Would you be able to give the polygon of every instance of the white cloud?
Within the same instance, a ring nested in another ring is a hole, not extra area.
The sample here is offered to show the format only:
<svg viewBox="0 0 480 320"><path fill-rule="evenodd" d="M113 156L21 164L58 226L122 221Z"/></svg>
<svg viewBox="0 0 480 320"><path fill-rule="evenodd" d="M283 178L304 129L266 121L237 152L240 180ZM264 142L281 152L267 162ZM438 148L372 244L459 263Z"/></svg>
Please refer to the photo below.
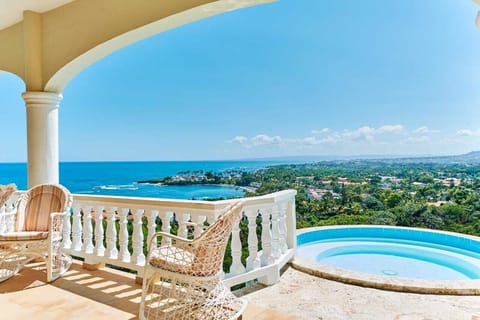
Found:
<svg viewBox="0 0 480 320"><path fill-rule="evenodd" d="M439 130L431 129L426 126L422 126L412 131L412 133L417 134L421 134L436 133L440 132Z"/></svg>
<svg viewBox="0 0 480 320"><path fill-rule="evenodd" d="M237 143L241 145L244 145L246 142L247 144L248 138L244 136L237 136L227 142L232 143Z"/></svg>
<svg viewBox="0 0 480 320"><path fill-rule="evenodd" d="M379 134L386 133L400 133L404 132L404 127L401 125L385 125L380 127L375 131Z"/></svg>
<svg viewBox="0 0 480 320"><path fill-rule="evenodd" d="M368 126L364 126L352 131L348 130L345 130L338 135L341 138L344 140L361 141L365 141L372 140L375 133L375 129ZM334 136L338 136L337 135L334 134Z"/></svg>
<svg viewBox="0 0 480 320"><path fill-rule="evenodd" d="M313 130L312 129L311 134L317 135L324 134L330 131L330 129L328 128L323 128L319 130Z"/></svg>
<svg viewBox="0 0 480 320"><path fill-rule="evenodd" d="M311 130L311 136L301 137L284 137L276 135L259 134L250 138L239 134L228 142L238 144L246 148L254 148L261 149L262 147L275 146L284 150L289 150L301 149L306 147L312 150L325 150L329 149L334 150L345 148L350 148L357 149L361 152L371 149L379 150L404 144L412 145L416 144L423 145L427 142L431 141L429 134L439 131L423 126L411 131L401 124L389 125L391 124L377 127L366 126L362 126L355 129L348 129L335 131L327 128L316 130ZM480 135L480 130L476 132L465 130L459 131L459 134L468 135L474 133Z"/></svg>
<svg viewBox="0 0 480 320"><path fill-rule="evenodd" d="M251 139L252 144L255 146L267 145L278 144L282 143L282 138L279 136L271 136L264 134L259 134Z"/></svg>
<svg viewBox="0 0 480 320"><path fill-rule="evenodd" d="M461 129L456 132L456 136L467 137L475 137L480 136L480 128L479 130Z"/></svg>
<svg viewBox="0 0 480 320"><path fill-rule="evenodd" d="M385 125L378 128L368 126L364 126L359 128L355 130L345 130L341 132L334 133L330 136L333 138L338 138L334 140L366 141L373 141L375 136L378 136L388 134L398 134L404 132L404 127L401 125Z"/></svg>
<svg viewBox="0 0 480 320"><path fill-rule="evenodd" d="M256 147L267 145L277 145L283 143L283 139L279 136L271 136L264 134L260 134L250 138L248 138L240 135L235 137L232 139L228 140L228 143L237 144L247 148Z"/></svg>
<svg viewBox="0 0 480 320"><path fill-rule="evenodd" d="M288 144L305 145L309 146L308 145L312 146L313 145L317 145L321 143L325 139L322 139L320 140L315 137L311 136L309 137L294 139L283 139L284 142Z"/></svg>

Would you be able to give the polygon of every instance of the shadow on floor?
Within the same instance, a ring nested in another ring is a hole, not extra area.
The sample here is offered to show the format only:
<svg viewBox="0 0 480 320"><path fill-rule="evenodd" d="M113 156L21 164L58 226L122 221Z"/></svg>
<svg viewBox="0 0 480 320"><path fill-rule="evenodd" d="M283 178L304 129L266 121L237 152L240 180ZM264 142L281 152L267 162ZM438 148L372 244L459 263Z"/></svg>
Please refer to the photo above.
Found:
<svg viewBox="0 0 480 320"><path fill-rule="evenodd" d="M49 284L46 283L45 263L42 262L38 263L32 263L23 268L19 274L0 284L0 294L6 294L49 285L61 289L66 290L74 294L131 314L133 319L137 319L141 296L141 285L135 283L135 275L122 272L108 268L93 271L89 271L82 268L81 262L74 262L68 272L58 279Z"/></svg>

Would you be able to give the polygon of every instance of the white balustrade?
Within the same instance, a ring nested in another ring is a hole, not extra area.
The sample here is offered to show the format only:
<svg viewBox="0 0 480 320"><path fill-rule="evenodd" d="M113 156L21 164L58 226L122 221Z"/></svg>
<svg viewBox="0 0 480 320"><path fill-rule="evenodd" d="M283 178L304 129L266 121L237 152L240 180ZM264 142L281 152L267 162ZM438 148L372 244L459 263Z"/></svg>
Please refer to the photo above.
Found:
<svg viewBox="0 0 480 320"><path fill-rule="evenodd" d="M133 249L131 261L133 264L140 265L145 265L145 256L143 252L143 242L144 238L143 231L143 220L142 222L143 210L141 209L137 209L134 215L134 225L132 239L132 249Z"/></svg>
<svg viewBox="0 0 480 320"><path fill-rule="evenodd" d="M296 248L297 246L296 222L296 210L295 197L291 197L288 201L287 214L286 222L287 234L287 244L288 248Z"/></svg>
<svg viewBox="0 0 480 320"><path fill-rule="evenodd" d="M75 251L81 251L82 247L83 247L82 236L83 231L82 230L81 213L81 209L80 205L74 205L73 208L73 212L72 233L72 244L71 248ZM68 249L68 247L64 247L64 249Z"/></svg>
<svg viewBox="0 0 480 320"><path fill-rule="evenodd" d="M150 242L152 238L156 231L156 219L158 215L158 211L153 210L149 210L148 215L148 230L147 245L151 243ZM155 246L156 248L156 244L152 244Z"/></svg>
<svg viewBox="0 0 480 320"><path fill-rule="evenodd" d="M199 237L203 231L202 227L207 220L211 226L232 200L211 201L194 201L82 195L73 194L72 214L65 218L64 224L62 248L74 256L84 258L87 263L106 263L134 270L142 274L145 262L144 249L158 228L157 221L161 219L161 231L171 233L171 225L174 215L178 225L178 235L186 238L193 224L193 238ZM267 195L242 199L244 206L244 221L233 226L230 245L232 262L229 271L225 275L225 283L230 286L256 279L265 284L271 284L278 281L280 269L293 257L296 248L295 213L295 191L291 189ZM14 229L14 217L4 213L14 210L13 201L0 209L0 233ZM242 250L248 250L246 265L241 262ZM240 224L248 226L241 230ZM104 231L104 218L107 226ZM262 250L258 251L260 241ZM257 226L257 219L262 223ZM163 241L170 241L167 237ZM257 230L261 230L258 235Z"/></svg>
<svg viewBox="0 0 480 320"><path fill-rule="evenodd" d="M93 253L94 248L92 239L93 237L92 216L92 210L93 210L91 206L86 206L88 207L83 208L83 216L83 245L82 249L86 254Z"/></svg>
<svg viewBox="0 0 480 320"><path fill-rule="evenodd" d="M279 221L280 223L279 214L279 207L278 205L274 205L272 209L271 221L272 239L271 243L272 245L272 256L274 259L278 259L280 257L281 253L280 244L279 233Z"/></svg>
<svg viewBox="0 0 480 320"><path fill-rule="evenodd" d="M282 202L279 206L279 249L281 254L284 254L288 249L288 247L286 241L286 218L287 204L286 202Z"/></svg>
<svg viewBox="0 0 480 320"><path fill-rule="evenodd" d="M129 236L128 231L128 220L129 210L128 208L124 208L120 210L120 218L119 241L119 245L120 249L119 254L119 260L123 262L128 263L130 262L131 256L128 247Z"/></svg>
<svg viewBox="0 0 480 320"><path fill-rule="evenodd" d="M69 213L65 215L64 219L62 237L62 248L69 248L72 246L72 242L70 237L71 231L72 233L71 226L71 216L70 211Z"/></svg>
<svg viewBox="0 0 480 320"><path fill-rule="evenodd" d="M234 225L232 231L231 253L232 257L232 264L230 268L230 273L233 275L237 275L241 274L245 272L245 267L242 263L241 261L242 251L242 246L240 236L240 227L238 223Z"/></svg>
<svg viewBox="0 0 480 320"><path fill-rule="evenodd" d="M116 220L117 222L116 214L117 210L114 206L107 211L107 223L106 236L107 252L106 256L111 259L117 259L118 255L118 250L116 244L117 237Z"/></svg>
<svg viewBox="0 0 480 320"><path fill-rule="evenodd" d="M171 212L163 212L161 216L162 224L162 231L167 233L171 233L171 225L170 223L173 217L173 213ZM170 245L171 243L171 238L162 238L162 245Z"/></svg>
<svg viewBox="0 0 480 320"><path fill-rule="evenodd" d="M190 215L188 214L184 214L180 213L179 215L177 212L176 217L178 225L178 236L183 238L187 238L188 232L188 223L187 223L190 219Z"/></svg>
<svg viewBox="0 0 480 320"><path fill-rule="evenodd" d="M272 253L272 235L270 226L271 224L271 214L272 208L268 208L261 211L262 219L262 235L261 233L262 248L261 265L264 266L274 263L274 259Z"/></svg>
<svg viewBox="0 0 480 320"><path fill-rule="evenodd" d="M194 231L194 238L198 238L203 232L203 225L206 220L206 217L201 215L197 215L197 216L191 218L195 224Z"/></svg>
<svg viewBox="0 0 480 320"><path fill-rule="evenodd" d="M105 249L103 241L104 239L104 232L103 223L104 211L103 207L97 207L96 211L94 211L95 215L95 241L94 254L97 256L104 256L105 252Z"/></svg>
<svg viewBox="0 0 480 320"><path fill-rule="evenodd" d="M257 226L256 221L258 213L254 208L249 208L245 210L248 221L248 245L249 255L247 259L247 271L251 271L260 267L260 259L258 255L258 238L256 230Z"/></svg>

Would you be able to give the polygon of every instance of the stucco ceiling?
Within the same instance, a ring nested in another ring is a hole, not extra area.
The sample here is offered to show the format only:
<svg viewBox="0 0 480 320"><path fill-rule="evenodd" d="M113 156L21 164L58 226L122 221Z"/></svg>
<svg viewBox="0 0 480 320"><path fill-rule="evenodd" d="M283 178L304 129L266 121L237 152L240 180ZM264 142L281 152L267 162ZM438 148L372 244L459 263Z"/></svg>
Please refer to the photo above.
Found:
<svg viewBox="0 0 480 320"><path fill-rule="evenodd" d="M42 13L63 5L70 2L75 0L0 0L0 30L19 22L23 19L23 11L29 10L37 12Z"/></svg>

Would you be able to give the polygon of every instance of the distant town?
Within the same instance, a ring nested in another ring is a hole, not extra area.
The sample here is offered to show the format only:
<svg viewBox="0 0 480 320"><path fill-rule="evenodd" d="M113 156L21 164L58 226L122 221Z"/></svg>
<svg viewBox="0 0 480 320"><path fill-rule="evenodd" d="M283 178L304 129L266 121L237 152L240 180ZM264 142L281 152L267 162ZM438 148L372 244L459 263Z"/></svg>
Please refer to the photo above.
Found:
<svg viewBox="0 0 480 320"><path fill-rule="evenodd" d="M311 163L272 166L255 171L229 170L220 172L186 171L171 177L141 181L138 183L158 183L168 185L213 184L227 185L244 188L247 196L261 195L286 189L294 189L298 192L296 200L297 227L338 224L380 224L423 227L461 232L480 236L480 152L467 154L464 162L458 155L453 160L447 157L433 158L419 158L416 163L412 158L404 160L400 159L374 160L326 161Z"/></svg>

